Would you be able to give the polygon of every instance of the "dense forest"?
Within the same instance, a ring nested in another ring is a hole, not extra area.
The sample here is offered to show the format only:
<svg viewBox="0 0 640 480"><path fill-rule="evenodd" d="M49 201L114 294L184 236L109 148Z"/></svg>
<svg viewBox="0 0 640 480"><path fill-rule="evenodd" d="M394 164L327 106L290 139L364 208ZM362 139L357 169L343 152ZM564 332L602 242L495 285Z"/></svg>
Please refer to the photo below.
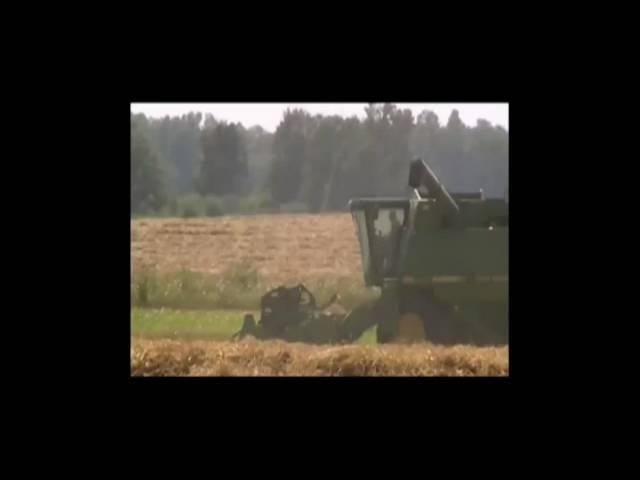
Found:
<svg viewBox="0 0 640 480"><path fill-rule="evenodd" d="M508 131L481 119L475 126L464 125L455 109L444 125L433 112L424 111L415 118L410 110L402 110L391 104L371 104L365 108L365 118L312 115L302 110L287 110L274 133L267 132L257 125L250 128L198 113L157 119L138 114L131 114L131 215L194 216L239 213L287 211L313 212L346 210L348 199L358 196L383 195L407 195L408 164L412 157L419 156L426 160L449 190L455 192L484 190L486 196L504 197L508 188Z"/></svg>

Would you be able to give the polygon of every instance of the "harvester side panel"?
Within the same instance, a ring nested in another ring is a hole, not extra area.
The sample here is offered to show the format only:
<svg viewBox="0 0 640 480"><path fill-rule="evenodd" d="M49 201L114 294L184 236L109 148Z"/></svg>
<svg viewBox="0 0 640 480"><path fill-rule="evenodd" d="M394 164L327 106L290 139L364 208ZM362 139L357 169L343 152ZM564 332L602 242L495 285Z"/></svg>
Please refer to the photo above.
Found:
<svg viewBox="0 0 640 480"><path fill-rule="evenodd" d="M409 243L404 274L418 279L436 276L467 276L508 275L508 228L495 228L491 230L486 228L452 229L443 230L423 229L418 225L415 234Z"/></svg>

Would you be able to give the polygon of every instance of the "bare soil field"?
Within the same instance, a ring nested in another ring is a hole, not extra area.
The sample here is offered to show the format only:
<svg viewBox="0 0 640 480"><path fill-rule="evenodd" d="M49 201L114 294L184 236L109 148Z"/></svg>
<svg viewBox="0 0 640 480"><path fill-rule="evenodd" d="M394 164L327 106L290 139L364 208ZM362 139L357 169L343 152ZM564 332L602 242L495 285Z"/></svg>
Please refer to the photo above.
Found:
<svg viewBox="0 0 640 480"><path fill-rule="evenodd" d="M368 346L358 345L336 346L319 346L279 341L258 341L249 339L239 342L148 340L133 338L131 349L131 376L508 376L508 347L495 348L462 346L444 347L426 344L418 345L388 345Z"/></svg>
<svg viewBox="0 0 640 480"><path fill-rule="evenodd" d="M149 267L160 272L173 272L183 270L207 274L219 275L239 264L248 264L255 268L260 276L274 282L288 283L322 278L362 280L360 253L353 223L350 214L284 214L278 215L234 216L201 219L151 219L131 220L131 251L133 272Z"/></svg>

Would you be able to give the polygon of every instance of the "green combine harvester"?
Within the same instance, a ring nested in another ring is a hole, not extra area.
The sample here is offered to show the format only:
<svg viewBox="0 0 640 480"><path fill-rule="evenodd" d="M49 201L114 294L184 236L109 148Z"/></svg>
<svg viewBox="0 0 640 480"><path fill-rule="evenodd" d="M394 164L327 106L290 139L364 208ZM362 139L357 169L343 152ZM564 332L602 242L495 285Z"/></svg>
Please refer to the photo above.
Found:
<svg viewBox="0 0 640 480"><path fill-rule="evenodd" d="M236 339L248 335L264 339L272 338L313 343L347 343L355 341L369 328L376 326L378 343L427 341L437 344L499 345L508 343L508 205L505 198L484 198L483 192L450 194L424 161L416 158L410 165L409 185L413 190L415 198L363 198L351 200L350 207L359 241L365 286L380 288L380 297L373 301L359 306L344 316L326 312L326 307L318 307L312 294L302 285L290 288L280 287L266 294L261 301L261 320L257 324L251 315L247 315L242 329L236 335Z"/></svg>

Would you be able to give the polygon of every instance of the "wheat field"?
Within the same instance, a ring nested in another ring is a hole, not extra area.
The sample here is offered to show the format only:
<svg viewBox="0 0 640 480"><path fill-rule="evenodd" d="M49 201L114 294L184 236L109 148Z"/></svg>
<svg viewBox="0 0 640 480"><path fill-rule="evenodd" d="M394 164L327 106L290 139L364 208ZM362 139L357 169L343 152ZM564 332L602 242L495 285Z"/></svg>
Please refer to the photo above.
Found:
<svg viewBox="0 0 640 480"><path fill-rule="evenodd" d="M237 342L153 340L133 338L131 349L131 376L138 376L462 376L508 376L508 347L489 347L414 345L383 345L371 346L357 345L335 346L319 346L274 340L260 341L249 339Z"/></svg>
<svg viewBox="0 0 640 480"><path fill-rule="evenodd" d="M155 219L131 220L131 254L133 271L149 268L162 272L169 272L183 270L213 275L219 275L241 263L250 264L261 277L273 282L289 283L324 278L362 280L360 253L353 223L350 214L282 214L275 215L235 216L201 219Z"/></svg>

